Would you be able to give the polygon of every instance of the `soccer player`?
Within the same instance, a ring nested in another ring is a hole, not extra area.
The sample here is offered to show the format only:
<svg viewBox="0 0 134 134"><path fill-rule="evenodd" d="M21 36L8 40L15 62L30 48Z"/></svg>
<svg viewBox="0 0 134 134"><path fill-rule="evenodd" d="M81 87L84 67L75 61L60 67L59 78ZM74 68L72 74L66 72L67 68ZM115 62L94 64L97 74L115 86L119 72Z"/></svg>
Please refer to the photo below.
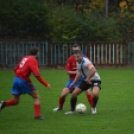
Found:
<svg viewBox="0 0 134 134"><path fill-rule="evenodd" d="M91 110L92 115L93 114L96 114L97 110L96 112L96 106L99 96L98 97L99 93L100 89L101 89L100 84L101 86L101 82L99 74L97 73L95 68L93 64L92 64L90 60L82 56L82 52L79 50L77 51L75 51L74 56L77 62L77 74L74 80L71 84L69 88L70 90L74 87L75 83L79 80L82 75L84 76L84 78L77 86L73 92L71 98L71 110L65 113L66 114L72 114L74 113L77 100L76 99L79 94L84 91L86 91L90 88L92 88L93 96L93 106Z"/></svg>
<svg viewBox="0 0 134 134"><path fill-rule="evenodd" d="M75 88L82 78L79 78L76 82L70 92L69 88L71 83L72 83L76 76L77 70L76 61L74 55L73 55L70 57L69 58L67 62L66 68L66 72L69 76L70 79L69 80L65 86L60 97L59 98L59 105L58 107L53 109L53 111L58 111L63 109L63 107L65 100L66 96L71 92L72 93ZM86 90L85 93L87 97L89 103L92 108L93 105L93 98L89 90ZM72 49L74 53L76 50L81 50L80 46L77 44L75 44L76 45L73 45ZM76 98L75 98L76 100L78 99Z"/></svg>
<svg viewBox="0 0 134 134"><path fill-rule="evenodd" d="M31 50L31 55L29 56L25 56L25 57L21 59L20 63L16 66L14 70L16 75L14 79L12 88L11 92L14 97L13 99L6 101L1 101L0 106L0 111L5 107L9 106L13 106L19 104L20 100L20 95L25 94L29 94L34 100L35 118L35 120L43 120L44 118L40 116L40 100L39 95L36 88L33 85L30 79L31 71L34 75L38 80L38 81L44 85L50 90L51 86L44 80L43 79L40 75L38 67L38 62L36 58L38 57L39 53L39 51L37 47L33 47Z"/></svg>

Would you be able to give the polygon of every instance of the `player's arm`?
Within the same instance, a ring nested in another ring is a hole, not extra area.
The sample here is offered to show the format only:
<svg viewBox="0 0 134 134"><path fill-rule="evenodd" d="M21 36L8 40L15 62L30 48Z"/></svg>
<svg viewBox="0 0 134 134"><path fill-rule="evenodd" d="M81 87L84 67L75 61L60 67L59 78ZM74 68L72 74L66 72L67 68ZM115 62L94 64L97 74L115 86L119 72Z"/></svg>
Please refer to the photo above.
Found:
<svg viewBox="0 0 134 134"><path fill-rule="evenodd" d="M19 66L19 64L15 66L17 67L14 68L14 72L16 72L18 70Z"/></svg>
<svg viewBox="0 0 134 134"><path fill-rule="evenodd" d="M51 86L49 85L51 84L49 84L40 76L35 76L39 82L46 86L50 91Z"/></svg>
<svg viewBox="0 0 134 134"><path fill-rule="evenodd" d="M74 86L75 84L80 78L81 76L82 75L77 73L75 78L73 82L72 83Z"/></svg>
<svg viewBox="0 0 134 134"><path fill-rule="evenodd" d="M94 66L92 65L94 64L89 63L87 66L88 69L90 69L90 73L86 80L87 83L90 84L92 83L89 81L95 74L96 70Z"/></svg>
<svg viewBox="0 0 134 134"><path fill-rule="evenodd" d="M77 72L76 76L74 80L71 84L69 88L71 90L75 84L80 78L82 75L81 71L79 70L77 70Z"/></svg>
<svg viewBox="0 0 134 134"><path fill-rule="evenodd" d="M20 60L20 63L15 66L14 71L15 72L18 70L21 62L23 58Z"/></svg>
<svg viewBox="0 0 134 134"><path fill-rule="evenodd" d="M47 83L40 75L40 73L38 67L38 63L36 62L30 66L30 68L32 72L39 82L46 86L50 91L51 86L50 85L50 84Z"/></svg>
<svg viewBox="0 0 134 134"><path fill-rule="evenodd" d="M66 73L69 75L76 75L77 71L70 71L66 70Z"/></svg>
<svg viewBox="0 0 134 134"><path fill-rule="evenodd" d="M69 58L66 66L66 73L69 75L76 75L77 71L71 71L71 62Z"/></svg>

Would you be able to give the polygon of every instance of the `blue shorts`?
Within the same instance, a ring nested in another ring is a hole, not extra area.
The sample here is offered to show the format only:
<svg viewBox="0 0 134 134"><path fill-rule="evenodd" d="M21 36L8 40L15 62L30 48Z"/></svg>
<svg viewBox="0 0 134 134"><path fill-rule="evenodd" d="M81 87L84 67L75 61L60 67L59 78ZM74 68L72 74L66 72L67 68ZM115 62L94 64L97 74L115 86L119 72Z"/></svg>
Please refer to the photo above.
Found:
<svg viewBox="0 0 134 134"><path fill-rule="evenodd" d="M11 89L11 94L15 95L28 94L32 93L33 90L37 90L33 85L32 83L25 80L20 79L22 78L16 77L15 77L13 82L12 91Z"/></svg>
<svg viewBox="0 0 134 134"><path fill-rule="evenodd" d="M68 83L64 86L68 88L69 88L71 84L74 80L73 79L69 79ZM80 80L76 82L74 86L71 90L70 93L74 92L73 91L80 82L82 80Z"/></svg>

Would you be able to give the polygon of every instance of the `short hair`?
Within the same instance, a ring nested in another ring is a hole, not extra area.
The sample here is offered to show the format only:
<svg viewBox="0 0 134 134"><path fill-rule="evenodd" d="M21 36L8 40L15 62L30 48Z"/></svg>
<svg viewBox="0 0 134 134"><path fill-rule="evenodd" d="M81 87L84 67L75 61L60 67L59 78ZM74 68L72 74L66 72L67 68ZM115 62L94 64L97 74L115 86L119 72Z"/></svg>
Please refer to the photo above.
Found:
<svg viewBox="0 0 134 134"><path fill-rule="evenodd" d="M82 55L82 51L80 50L76 50L75 49L74 54L78 54Z"/></svg>
<svg viewBox="0 0 134 134"><path fill-rule="evenodd" d="M33 47L31 50L31 55L35 56L39 51L40 50L36 47Z"/></svg>
<svg viewBox="0 0 134 134"><path fill-rule="evenodd" d="M73 48L74 47L79 47L81 50L81 46L79 44L75 44L71 47Z"/></svg>

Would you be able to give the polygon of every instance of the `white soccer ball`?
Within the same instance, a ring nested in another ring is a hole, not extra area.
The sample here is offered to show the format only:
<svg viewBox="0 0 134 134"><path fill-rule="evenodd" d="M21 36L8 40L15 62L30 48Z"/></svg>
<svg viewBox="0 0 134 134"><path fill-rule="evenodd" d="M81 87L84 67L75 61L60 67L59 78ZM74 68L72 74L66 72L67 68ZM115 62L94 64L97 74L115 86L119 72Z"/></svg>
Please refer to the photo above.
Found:
<svg viewBox="0 0 134 134"><path fill-rule="evenodd" d="M78 104L77 104L76 108L76 112L81 114L85 112L87 109L86 105L82 104L82 103Z"/></svg>

